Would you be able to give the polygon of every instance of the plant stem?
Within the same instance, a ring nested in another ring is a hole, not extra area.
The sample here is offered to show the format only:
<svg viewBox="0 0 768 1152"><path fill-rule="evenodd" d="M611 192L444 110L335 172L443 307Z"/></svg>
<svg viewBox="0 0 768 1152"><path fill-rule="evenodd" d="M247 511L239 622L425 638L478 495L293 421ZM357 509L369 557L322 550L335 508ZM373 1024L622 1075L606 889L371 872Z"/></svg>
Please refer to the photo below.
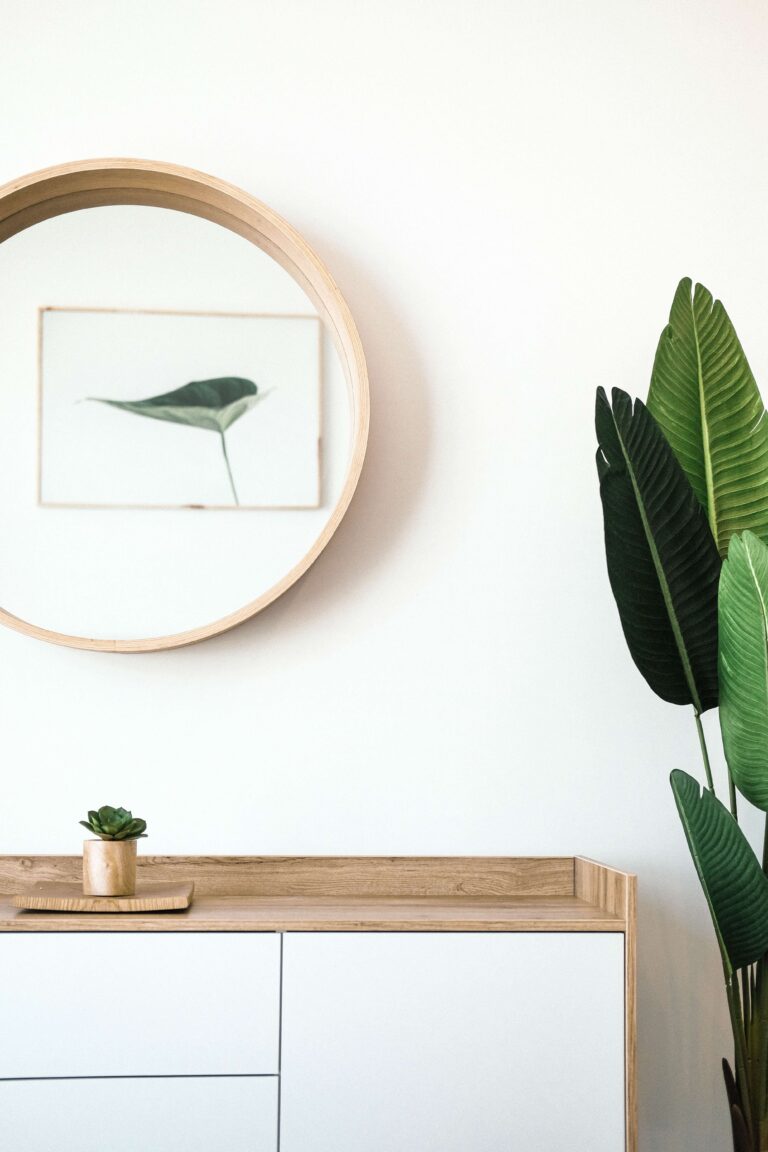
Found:
<svg viewBox="0 0 768 1152"><path fill-rule="evenodd" d="M707 781L707 788L714 794L715 791L705 737L699 711L694 708L694 712L702 755Z"/></svg>
<svg viewBox="0 0 768 1152"><path fill-rule="evenodd" d="M752 1055L750 1043L751 1035L751 1019L752 1005L750 979L751 979L751 972L750 968L742 968L739 972L741 987L741 1000L744 1023L744 1031L747 1044L748 1057L750 1070L752 1069Z"/></svg>
<svg viewBox="0 0 768 1152"><path fill-rule="evenodd" d="M726 989L734 1043L737 1081L745 1122L754 1145L754 1128L752 1114L748 1068L749 1063L743 1017L738 985L733 973L726 973Z"/></svg>
<svg viewBox="0 0 768 1152"><path fill-rule="evenodd" d="M224 431L220 433L223 453L227 469L230 484L236 507L239 506L239 500L237 494L228 456L225 435Z"/></svg>
<svg viewBox="0 0 768 1152"><path fill-rule="evenodd" d="M754 1077L757 1088L755 1103L758 1122L762 1127L766 1113L766 1070L768 1066L768 976L766 972L766 960L762 957L755 967L756 976L754 997L757 1007L754 1013L753 1028L756 1034L755 1038Z"/></svg>
<svg viewBox="0 0 768 1152"><path fill-rule="evenodd" d="M731 813L738 823L738 817L735 785L730 770L728 770L728 774L729 796Z"/></svg>

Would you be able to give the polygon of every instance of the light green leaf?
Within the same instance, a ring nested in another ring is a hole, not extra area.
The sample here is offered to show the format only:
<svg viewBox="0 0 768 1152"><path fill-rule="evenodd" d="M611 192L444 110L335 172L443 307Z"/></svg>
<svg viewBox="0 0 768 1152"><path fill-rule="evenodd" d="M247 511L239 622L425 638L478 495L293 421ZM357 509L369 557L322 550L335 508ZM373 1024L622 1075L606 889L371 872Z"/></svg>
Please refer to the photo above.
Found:
<svg viewBox="0 0 768 1152"><path fill-rule="evenodd" d="M684 469L706 513L721 555L725 557L731 536L747 528L768 539L768 421L761 397L738 337L723 306L699 283L691 293L691 279L682 279L673 300L669 323L662 333L656 353L647 405L659 424Z"/></svg>
<svg viewBox="0 0 768 1152"><path fill-rule="evenodd" d="M87 399L139 415L151 418L209 430L222 434L238 419L267 394L259 394L257 385L248 379L237 377L222 377L188 383L171 392L136 401L122 401L93 397Z"/></svg>
<svg viewBox="0 0 768 1152"><path fill-rule="evenodd" d="M749 531L742 535L732 537L727 558L723 565L719 593L719 632L720 720L724 749L729 768L738 788L757 807L768 812L768 547Z"/></svg>
<svg viewBox="0 0 768 1152"><path fill-rule="evenodd" d="M691 854L708 903L725 967L728 973L757 961L768 951L768 881L750 845L734 818L713 794L705 789L702 793L696 780L684 772L676 770L671 773L670 781Z"/></svg>

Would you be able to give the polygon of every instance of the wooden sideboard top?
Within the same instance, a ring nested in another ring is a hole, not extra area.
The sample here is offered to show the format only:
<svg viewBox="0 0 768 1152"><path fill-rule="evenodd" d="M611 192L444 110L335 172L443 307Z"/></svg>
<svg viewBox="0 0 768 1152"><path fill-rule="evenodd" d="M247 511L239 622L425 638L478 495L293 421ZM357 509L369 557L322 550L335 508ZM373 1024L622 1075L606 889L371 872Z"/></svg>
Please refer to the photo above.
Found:
<svg viewBox="0 0 768 1152"><path fill-rule="evenodd" d="M10 898L43 882L80 883L82 858L58 856L0 856L0 931L542 931L623 932L634 937L635 877L580 857L139 857L137 883L195 881L195 899L191 908L182 912L114 914L58 913L16 910Z"/></svg>

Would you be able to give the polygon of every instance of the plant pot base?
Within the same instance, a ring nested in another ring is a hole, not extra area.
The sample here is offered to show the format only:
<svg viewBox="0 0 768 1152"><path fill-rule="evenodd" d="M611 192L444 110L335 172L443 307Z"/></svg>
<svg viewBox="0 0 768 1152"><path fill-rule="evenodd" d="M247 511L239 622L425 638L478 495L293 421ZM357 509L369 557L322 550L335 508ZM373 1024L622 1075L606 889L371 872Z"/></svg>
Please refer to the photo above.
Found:
<svg viewBox="0 0 768 1152"><path fill-rule="evenodd" d="M122 841L86 840L83 846L83 893L87 896L131 896L135 894L136 876L137 840Z"/></svg>

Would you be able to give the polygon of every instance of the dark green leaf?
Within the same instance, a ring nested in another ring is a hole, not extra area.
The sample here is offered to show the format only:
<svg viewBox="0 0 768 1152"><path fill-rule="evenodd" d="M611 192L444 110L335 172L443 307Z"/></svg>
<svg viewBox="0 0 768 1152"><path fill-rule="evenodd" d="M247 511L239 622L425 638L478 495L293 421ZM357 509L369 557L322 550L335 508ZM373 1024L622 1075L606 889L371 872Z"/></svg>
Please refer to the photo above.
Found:
<svg viewBox="0 0 768 1152"><path fill-rule="evenodd" d="M734 1152L754 1152L754 1146L749 1134L742 1110L739 1105L733 1105L731 1109L732 1132Z"/></svg>
<svg viewBox="0 0 768 1152"><path fill-rule="evenodd" d="M170 392L135 401L122 401L93 397L88 399L139 415L161 420L214 431L222 434L266 394L259 395L257 385L250 380L238 377L222 377L199 381L191 382Z"/></svg>
<svg viewBox="0 0 768 1152"><path fill-rule="evenodd" d="M117 810L108 806L104 806L99 811L99 822L103 832L108 834L113 837L122 825L123 821Z"/></svg>
<svg viewBox="0 0 768 1152"><path fill-rule="evenodd" d="M119 840L140 838L146 829L146 822L138 818L130 821L124 825L117 834L115 838Z"/></svg>
<svg viewBox="0 0 768 1152"><path fill-rule="evenodd" d="M645 406L617 388L612 391L612 409L603 390L597 390L596 429L600 447L597 456L609 577L632 658L652 689L665 700L679 704L692 703L699 712L717 705L717 588L721 562L703 510L665 438Z"/></svg>
<svg viewBox="0 0 768 1152"><path fill-rule="evenodd" d="M744 1118L740 1096L733 1073L727 1060L723 1058L722 1065L732 1129L733 1146L734 1152L753 1152L752 1146Z"/></svg>
<svg viewBox="0 0 768 1152"><path fill-rule="evenodd" d="M729 1063L727 1059L723 1058L721 1063L726 1091L728 1101L729 1109L736 1105L740 1105L740 1098L733 1073Z"/></svg>
<svg viewBox="0 0 768 1152"><path fill-rule="evenodd" d="M726 969L730 972L755 962L768 951L768 881L750 845L734 818L709 790L701 791L697 781L684 772L676 770L671 773L671 784L691 854L707 900Z"/></svg>
<svg viewBox="0 0 768 1152"><path fill-rule="evenodd" d="M768 538L768 422L761 397L738 338L724 307L699 283L691 294L691 279L682 279L674 298L669 323L662 333L655 358L647 405L665 434L708 515L710 526L722 556L726 555L731 535L746 529Z"/></svg>

